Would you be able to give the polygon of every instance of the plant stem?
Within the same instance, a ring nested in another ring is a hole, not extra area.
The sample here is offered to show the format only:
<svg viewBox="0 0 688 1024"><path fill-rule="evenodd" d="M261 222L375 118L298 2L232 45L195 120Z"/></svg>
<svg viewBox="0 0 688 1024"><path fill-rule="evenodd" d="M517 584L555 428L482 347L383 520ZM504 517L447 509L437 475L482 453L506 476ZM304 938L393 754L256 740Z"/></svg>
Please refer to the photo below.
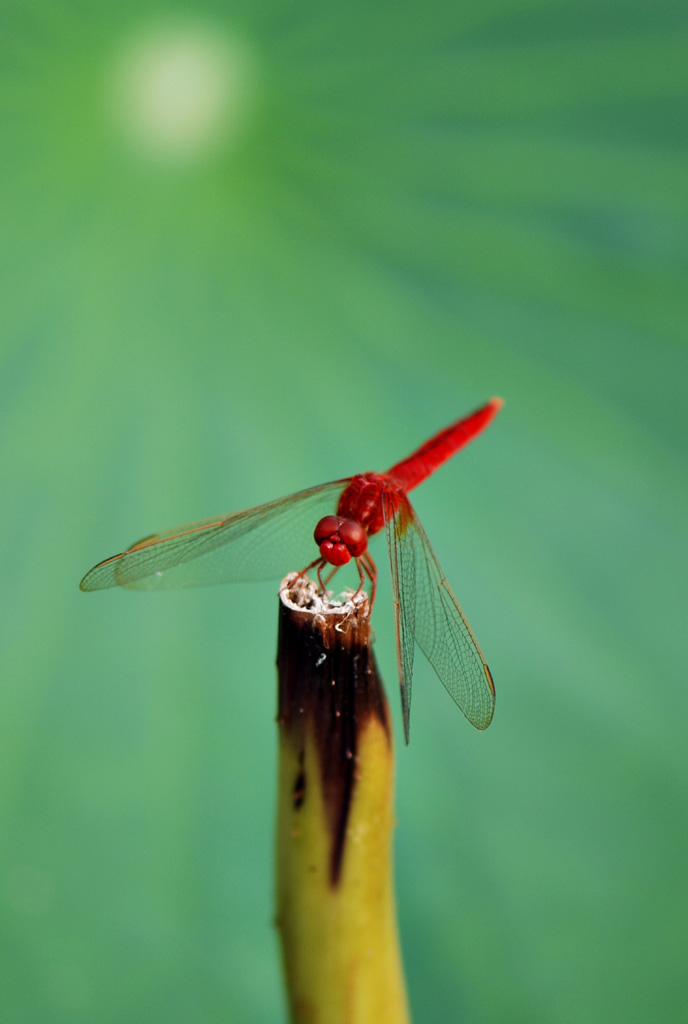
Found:
<svg viewBox="0 0 688 1024"><path fill-rule="evenodd" d="M279 785L277 827L277 916L292 1024L408 1024L409 1018L397 931L392 876L393 782L392 736L388 709L370 642L369 606L365 593L341 606L322 601L310 581L288 577L281 590L278 656L279 692Z"/></svg>

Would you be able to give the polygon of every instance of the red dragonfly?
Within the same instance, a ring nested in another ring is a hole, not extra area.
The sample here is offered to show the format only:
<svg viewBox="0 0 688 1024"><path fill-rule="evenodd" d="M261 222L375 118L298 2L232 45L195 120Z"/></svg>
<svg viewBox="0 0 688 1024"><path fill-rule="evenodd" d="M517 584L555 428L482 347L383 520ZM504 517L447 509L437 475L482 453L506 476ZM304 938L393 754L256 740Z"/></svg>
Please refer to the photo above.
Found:
<svg viewBox="0 0 688 1024"><path fill-rule="evenodd" d="M144 538L125 551L96 565L83 578L79 587L86 592L115 586L148 590L282 577L289 566L307 564L303 572L315 568L324 591L321 573L326 566L338 567L354 559L363 586L366 574L371 580L373 602L378 571L367 549L368 537L386 529L390 561L397 640L397 652L405 736L408 743L414 647L416 641L449 693L469 721L478 729L485 729L492 720L495 701L494 683L481 649L441 569L426 534L406 495L488 425L504 403L495 397L483 407L446 428L384 474L370 472L313 487L245 511L189 524ZM313 539L319 548L319 556L311 561Z"/></svg>

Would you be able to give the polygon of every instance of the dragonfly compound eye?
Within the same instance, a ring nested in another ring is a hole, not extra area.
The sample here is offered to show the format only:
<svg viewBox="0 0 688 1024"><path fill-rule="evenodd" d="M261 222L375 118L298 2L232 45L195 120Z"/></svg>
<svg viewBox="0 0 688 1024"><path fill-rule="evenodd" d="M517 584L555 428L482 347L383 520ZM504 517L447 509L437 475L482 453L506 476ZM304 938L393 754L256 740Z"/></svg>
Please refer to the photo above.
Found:
<svg viewBox="0 0 688 1024"><path fill-rule="evenodd" d="M316 527L314 533L314 537L316 544L320 545L338 531L340 524L344 521L337 516L332 515L321 518Z"/></svg>
<svg viewBox="0 0 688 1024"><path fill-rule="evenodd" d="M363 554L367 547L367 535L364 528L357 522L350 520L346 520L341 523L338 531L340 540L347 548L351 556L356 558Z"/></svg>
<svg viewBox="0 0 688 1024"><path fill-rule="evenodd" d="M352 557L357 558L367 549L367 535L365 530L359 523L336 516L326 516L319 521L314 532L314 538L319 547L322 557L332 564L337 566L346 564Z"/></svg>

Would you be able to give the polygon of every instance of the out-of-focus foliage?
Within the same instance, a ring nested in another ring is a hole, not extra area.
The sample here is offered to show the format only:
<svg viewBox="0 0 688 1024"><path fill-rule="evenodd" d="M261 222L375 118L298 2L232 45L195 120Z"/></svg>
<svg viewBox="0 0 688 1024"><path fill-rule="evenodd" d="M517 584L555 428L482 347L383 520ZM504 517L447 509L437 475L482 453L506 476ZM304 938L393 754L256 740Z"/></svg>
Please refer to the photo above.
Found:
<svg viewBox="0 0 688 1024"><path fill-rule="evenodd" d="M485 735L473 734L419 658L410 749L399 749L397 876L411 998L416 1021L673 1024L684 1014L686 975L686 436L685 409L687 296L686 17L674 3L289 4L111 4L6 0L0 18L1 514L0 719L0 1017L15 1024L256 1021L283 1020L277 945L271 930L275 586L261 585L174 594L79 594L77 580L90 564L157 528L260 502L330 478L391 465L437 429L496 393L508 404L490 431L418 491L414 503L490 661L499 691L495 723ZM387 590L376 607L379 658L393 699L397 689Z"/></svg>

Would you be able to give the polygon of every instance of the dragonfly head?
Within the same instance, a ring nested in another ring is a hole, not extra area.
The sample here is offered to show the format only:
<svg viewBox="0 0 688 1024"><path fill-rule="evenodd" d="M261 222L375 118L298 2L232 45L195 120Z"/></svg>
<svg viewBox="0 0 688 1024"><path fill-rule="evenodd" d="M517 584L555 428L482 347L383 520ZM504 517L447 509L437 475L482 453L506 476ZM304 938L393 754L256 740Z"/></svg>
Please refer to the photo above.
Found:
<svg viewBox="0 0 688 1024"><path fill-rule="evenodd" d="M318 523L314 532L314 538L319 547L322 557L332 565L339 566L346 564L353 558L357 558L364 553L367 547L367 535L365 530L358 522L331 515L322 518Z"/></svg>

